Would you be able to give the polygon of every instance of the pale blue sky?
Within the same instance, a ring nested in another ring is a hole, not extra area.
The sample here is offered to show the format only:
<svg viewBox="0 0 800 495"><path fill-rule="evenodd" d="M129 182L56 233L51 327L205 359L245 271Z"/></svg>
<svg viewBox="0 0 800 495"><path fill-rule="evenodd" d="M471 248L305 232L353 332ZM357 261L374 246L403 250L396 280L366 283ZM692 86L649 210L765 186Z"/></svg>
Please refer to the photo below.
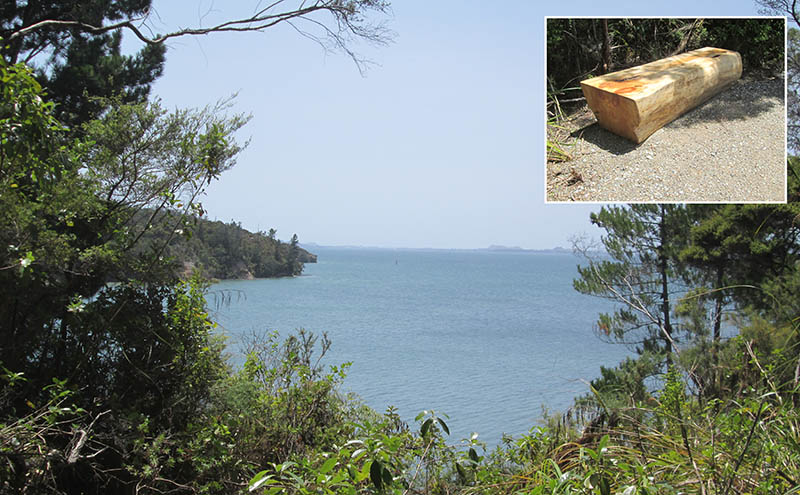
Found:
<svg viewBox="0 0 800 495"><path fill-rule="evenodd" d="M571 1L567 2L440 0L395 0L388 26L397 33L394 42L386 47L354 46L357 51L378 63L363 78L345 54L329 53L285 26L263 33L221 34L170 41L164 76L156 82L153 93L169 108L205 106L238 91L236 110L254 114L241 136L252 139L236 166L210 187L203 201L212 219L237 220L250 230L276 228L282 240L297 232L301 241L330 245L361 245L398 247L474 248L497 244L530 248L569 247L569 237L582 233L597 234L587 218L597 206L543 204L543 84L544 16L757 16L759 7L751 0L720 1L622 2ZM154 1L160 20L152 23L160 32L198 24L198 17L213 7L203 24L251 10L256 2Z"/></svg>

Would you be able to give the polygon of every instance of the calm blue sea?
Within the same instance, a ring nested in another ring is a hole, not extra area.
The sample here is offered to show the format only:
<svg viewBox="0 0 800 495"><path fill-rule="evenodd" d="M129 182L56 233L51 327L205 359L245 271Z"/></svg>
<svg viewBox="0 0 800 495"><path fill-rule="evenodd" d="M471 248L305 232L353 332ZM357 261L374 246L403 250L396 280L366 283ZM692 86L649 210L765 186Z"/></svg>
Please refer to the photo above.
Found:
<svg viewBox="0 0 800 495"><path fill-rule="evenodd" d="M367 405L381 412L392 404L409 423L424 408L448 414L452 441L456 442L476 431L489 446L498 444L503 433L520 435L539 423L543 409L558 411L570 407L573 397L589 392L585 382L598 376L600 365L615 365L629 353L624 347L603 343L591 330L599 312L609 310L609 303L576 293L571 286L579 260L571 254L546 253L322 248L314 249L320 262L306 265L304 275L294 278L222 282L212 286L209 301L214 309L216 295L223 291L232 295L231 303L211 312L230 339L230 348L235 354L240 335L275 330L285 335L300 327L318 333L327 332L333 341L329 363L353 362L344 387L361 396Z"/></svg>

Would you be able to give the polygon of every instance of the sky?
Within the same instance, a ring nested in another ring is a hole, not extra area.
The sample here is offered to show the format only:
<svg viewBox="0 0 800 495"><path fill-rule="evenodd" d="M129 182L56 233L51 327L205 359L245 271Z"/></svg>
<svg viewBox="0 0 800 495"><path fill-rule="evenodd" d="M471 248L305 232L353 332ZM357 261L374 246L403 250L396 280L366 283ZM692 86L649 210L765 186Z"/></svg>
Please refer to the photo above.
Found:
<svg viewBox="0 0 800 495"><path fill-rule="evenodd" d="M375 63L363 77L346 54L328 52L287 25L258 33L222 33L169 41L164 75L155 83L152 93L167 108L200 108L236 93L234 112L252 114L252 119L240 133L240 141L251 140L233 168L222 175L202 200L210 219L237 221L250 230L275 229L284 241L296 233L302 243L390 247L473 248L501 245L537 249L569 247L572 236L600 234L588 219L598 205L544 204L544 17L552 16L758 16L758 6L754 0L642 2L572 1L568 2L445 0L394 0L390 17L377 18L396 34L386 47L355 43L350 48ZM258 2L246 0L223 2L154 0L155 13L147 23L158 32L213 23L252 12Z"/></svg>

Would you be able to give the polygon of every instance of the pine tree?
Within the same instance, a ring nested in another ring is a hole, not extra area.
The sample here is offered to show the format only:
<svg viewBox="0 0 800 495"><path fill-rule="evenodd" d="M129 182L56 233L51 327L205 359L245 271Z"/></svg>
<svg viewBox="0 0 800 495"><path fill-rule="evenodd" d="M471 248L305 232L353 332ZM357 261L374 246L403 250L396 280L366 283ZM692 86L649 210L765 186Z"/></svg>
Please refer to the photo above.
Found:
<svg viewBox="0 0 800 495"><path fill-rule="evenodd" d="M133 56L121 55L122 34L120 30L97 33L88 32L77 28L60 28L56 25L46 29L33 29L9 39L15 33L48 20L76 21L88 25L101 25L105 22L146 15L150 8L151 0L111 0L25 1L17 0L0 7L0 37L7 41L0 50L0 54L9 63L23 62L36 68L37 78L45 88L49 100L57 103L55 117L76 131L79 125L100 115L109 105L108 98L116 98L125 103L138 103L144 101L149 94L151 84L162 74L166 47L162 44L147 44Z"/></svg>
<svg viewBox="0 0 800 495"><path fill-rule="evenodd" d="M666 363L671 362L675 344L681 333L681 327L672 320L675 301L674 292L681 289L686 272L678 256L689 226L685 208L677 205L636 204L638 205L605 207L591 216L591 222L606 231L601 240L606 253L598 256L583 250L589 261L588 265L577 267L580 277L574 281L574 288L582 293L608 299L619 304L614 314L601 314L597 325L601 334L612 340L630 345L639 354L661 355Z"/></svg>

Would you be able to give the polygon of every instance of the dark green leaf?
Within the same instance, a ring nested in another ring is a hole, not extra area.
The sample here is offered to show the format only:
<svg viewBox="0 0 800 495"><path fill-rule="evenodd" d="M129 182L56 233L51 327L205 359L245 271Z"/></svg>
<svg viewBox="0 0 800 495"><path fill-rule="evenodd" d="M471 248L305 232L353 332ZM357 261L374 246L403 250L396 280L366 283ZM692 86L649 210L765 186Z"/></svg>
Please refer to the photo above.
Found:
<svg viewBox="0 0 800 495"><path fill-rule="evenodd" d="M462 482L466 481L467 477L466 472L462 466L457 462L455 464L457 471L458 475Z"/></svg>
<svg viewBox="0 0 800 495"><path fill-rule="evenodd" d="M381 463L377 460L373 460L370 469L370 478L377 490L382 490L383 485L382 472L382 467Z"/></svg>
<svg viewBox="0 0 800 495"><path fill-rule="evenodd" d="M390 471L384 466L382 469L382 476L385 487L391 485L392 481L393 481L393 477Z"/></svg>
<svg viewBox="0 0 800 495"><path fill-rule="evenodd" d="M442 418L438 418L437 416L437 420L446 434L448 435L450 434L448 426L446 424Z"/></svg>
<svg viewBox="0 0 800 495"><path fill-rule="evenodd" d="M611 489L608 480L604 477L600 477L598 484L598 487L600 491L600 495L611 495Z"/></svg>
<svg viewBox="0 0 800 495"><path fill-rule="evenodd" d="M422 437L425 437L433 421L433 418L428 418L422 423L420 432Z"/></svg>

